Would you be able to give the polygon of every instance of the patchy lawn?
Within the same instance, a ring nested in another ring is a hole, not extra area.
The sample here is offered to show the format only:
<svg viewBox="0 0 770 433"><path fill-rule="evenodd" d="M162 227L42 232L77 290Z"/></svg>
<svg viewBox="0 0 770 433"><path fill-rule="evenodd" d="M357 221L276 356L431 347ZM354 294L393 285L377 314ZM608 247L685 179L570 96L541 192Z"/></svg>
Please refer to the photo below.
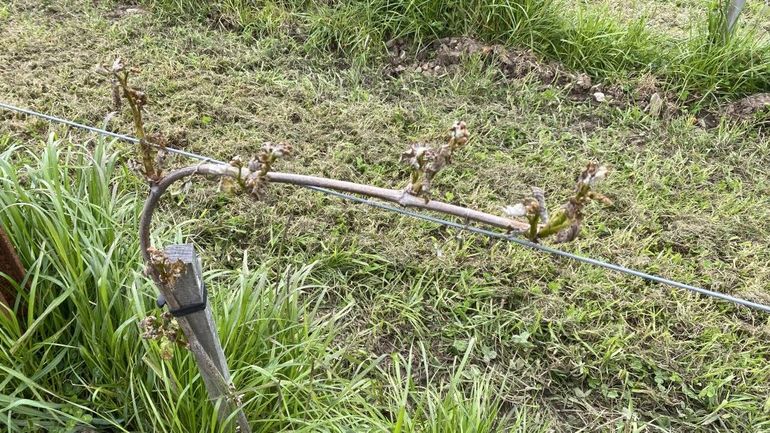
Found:
<svg viewBox="0 0 770 433"><path fill-rule="evenodd" d="M770 303L770 142L760 124L722 120L706 129L684 109L656 119L645 111L646 101L634 99L645 83L639 77L615 84L629 97L618 103L574 96L574 81L553 85L532 74L513 78L478 54L463 55L455 66L427 74L412 63L394 78L386 61L354 64L341 55L319 53L300 39L279 32L255 38L194 22L180 24L158 17L152 9L133 5L94 6L92 2L73 0L54 4L42 1L17 2L0 7L0 100L123 132L131 131L127 112L104 121L110 109L109 85L91 69L118 56L142 69L137 78L150 99L148 125L187 141L187 149L222 159L252 156L263 141L291 141L298 155L278 169L398 188L406 185L407 169L398 163L400 152L414 141L440 142L454 119L466 120L473 139L436 181L433 191L441 199L494 213L529 194L529 186L542 186L552 207L563 202L588 159L608 164L613 170L601 190L616 202L613 207L590 206L581 238L564 249L764 303ZM388 371L394 369L387 355L400 354L416 366L411 372L417 387L438 386L453 376L462 384L480 376L491 381L491 393L503 403L501 414L527 415L521 431L764 431L770 428L770 321L766 315L622 275L329 198L307 190L274 185L264 203L218 192L215 185L201 181L166 201L162 239L192 239L209 269L266 268L275 280L285 267L313 263L309 293L326 289L320 309L345 313L338 321L339 332L328 350L346 361L333 363L336 374L353 376L358 366L377 361ZM13 144L38 152L50 130L81 143L91 136L1 111L0 132ZM127 176L117 187L141 198L146 190L140 180ZM397 388L378 372L370 375L383 388ZM460 379L453 375L466 351L470 354ZM238 345L230 345L228 355L247 362ZM382 397L372 389L359 389L366 400ZM228 288L220 284L215 296L226 303ZM115 147L128 158L130 145L116 142ZM127 430L145 429L137 418ZM175 165L193 163L174 158Z"/></svg>

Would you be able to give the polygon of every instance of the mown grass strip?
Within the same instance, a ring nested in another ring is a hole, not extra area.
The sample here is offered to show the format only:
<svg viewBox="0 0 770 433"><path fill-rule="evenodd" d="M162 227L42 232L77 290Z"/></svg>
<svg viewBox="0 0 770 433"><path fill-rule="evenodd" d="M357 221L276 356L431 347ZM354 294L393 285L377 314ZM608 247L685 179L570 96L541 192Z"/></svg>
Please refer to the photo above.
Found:
<svg viewBox="0 0 770 433"><path fill-rule="evenodd" d="M684 40L651 29L644 17L629 23L622 23L604 6L568 4L551 0L374 0L327 2L297 0L265 1L233 0L217 2L198 0L146 0L146 2L173 19L184 20L194 17L240 31L253 37L289 33L302 39L306 48L313 50L332 50L342 52L357 64L384 55L386 41L403 36L420 46L442 37L468 35L492 42L531 49L568 67L599 78L612 78L654 73L683 99L701 101L712 96L735 96L770 91L770 46L764 32L755 22L741 24L732 37L720 37L711 22L723 12L718 1L710 8L707 22L694 24L689 36Z"/></svg>

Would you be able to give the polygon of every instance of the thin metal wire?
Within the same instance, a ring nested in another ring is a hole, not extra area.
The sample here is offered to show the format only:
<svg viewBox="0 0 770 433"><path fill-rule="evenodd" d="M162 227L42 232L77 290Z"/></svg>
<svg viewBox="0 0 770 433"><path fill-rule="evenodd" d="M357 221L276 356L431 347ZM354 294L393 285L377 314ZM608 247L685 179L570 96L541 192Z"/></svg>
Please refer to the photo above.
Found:
<svg viewBox="0 0 770 433"><path fill-rule="evenodd" d="M591 258L578 255L533 242L513 235L496 232L443 219L378 202L327 189L309 186L307 188L322 192L326 194L415 218L483 235L488 237L506 240L526 247L591 265L638 277L647 280L691 291L697 293L770 313L770 306L753 302L726 294L690 285L632 269L619 265Z"/></svg>
<svg viewBox="0 0 770 433"><path fill-rule="evenodd" d="M64 124L73 127L93 132L102 135L111 137L133 143L138 143L141 141L134 137L116 133L54 116L0 102L0 107L12 111L41 118L53 122ZM167 147L166 151L191 158L221 164L226 162L178 149Z"/></svg>
<svg viewBox="0 0 770 433"><path fill-rule="evenodd" d="M508 234L492 231L478 227L451 221L372 200L324 188L312 186L304 186L305 188L343 199L392 212L402 215L498 239L504 240L539 251L640 278L646 280L690 291L699 294L770 313L770 306L750 301L723 293L710 290L639 271L619 265L571 253L533 242L523 238ZM56 122L138 144L138 139L130 136L119 134L57 117L14 106L0 102L0 108L6 109ZM203 161L224 164L224 162L194 153L167 147L168 152Z"/></svg>

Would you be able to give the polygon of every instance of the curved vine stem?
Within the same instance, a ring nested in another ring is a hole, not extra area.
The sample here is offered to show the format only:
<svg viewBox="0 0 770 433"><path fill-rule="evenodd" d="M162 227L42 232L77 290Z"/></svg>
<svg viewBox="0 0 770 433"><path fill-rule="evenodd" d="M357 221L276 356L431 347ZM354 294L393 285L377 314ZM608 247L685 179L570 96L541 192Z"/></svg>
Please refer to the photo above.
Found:
<svg viewBox="0 0 770 433"><path fill-rule="evenodd" d="M320 177L276 172L261 173L270 182L319 187L357 194L396 203L406 207L415 207L452 215L502 228L511 231L523 232L528 229L528 225L522 222L438 201L427 201L422 197L417 197L406 192ZM153 216L158 207L161 198L171 185L178 181L188 177L197 175L233 178L237 180L246 179L253 173L247 168L220 164L201 164L174 170L152 184L140 218L139 236L142 257L146 267L146 271L162 292L169 290L151 259L151 239L150 234ZM229 386L201 345L187 320L179 320L179 325L187 338L190 350L200 360L199 367L206 370L209 377L213 377L219 393L225 396ZM239 410L236 416L236 421L242 433L251 432L244 413ZM173 309L179 308L173 296L166 296L166 300ZM233 409L232 403L225 401L228 406L228 410Z"/></svg>
<svg viewBox="0 0 770 433"><path fill-rule="evenodd" d="M486 224L514 232L523 232L529 229L529 225L522 222L451 204L433 200L425 202L424 198L415 196L400 190L395 190L320 177L278 172L268 172L267 177L268 181L275 183L282 183L303 186L311 186L325 188L349 193L358 194L399 204L405 207L413 207L455 216L461 218ZM236 179L246 179L251 173L248 169L219 164L200 164L179 169L169 173L151 187L150 193L145 203L140 220L140 242L144 261L149 265L150 229L153 215L161 197L170 186L177 181L190 176L198 175L222 177L230 177Z"/></svg>

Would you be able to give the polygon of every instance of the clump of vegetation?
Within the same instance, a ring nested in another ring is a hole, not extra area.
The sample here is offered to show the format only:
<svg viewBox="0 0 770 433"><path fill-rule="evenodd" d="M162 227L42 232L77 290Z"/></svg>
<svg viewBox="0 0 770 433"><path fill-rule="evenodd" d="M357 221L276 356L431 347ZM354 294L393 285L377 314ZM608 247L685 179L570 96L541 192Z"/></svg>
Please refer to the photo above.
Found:
<svg viewBox="0 0 770 433"><path fill-rule="evenodd" d="M202 0L145 0L151 5L178 20L186 20L192 15L204 20L214 18L228 27L251 33L258 28L287 33L302 39L308 48L340 50L357 60L383 56L387 41L403 38L422 46L442 37L469 35L487 41L529 48L572 69L585 72L597 78L612 78L653 73L684 100L703 100L712 95L734 96L770 91L770 43L761 28L754 24L727 29L725 18L727 1L714 1L706 23L693 23L690 37L684 41L650 29L644 18L624 23L600 6L535 0L450 0L407 1L377 0L326 2L308 2L300 0L257 2L210 2Z"/></svg>
<svg viewBox="0 0 770 433"><path fill-rule="evenodd" d="M156 290L141 279L142 267L134 226L141 207L132 183L118 162L123 158L102 141L85 148L51 137L41 154L25 154L25 163L11 161L24 150L13 145L0 152L0 225L14 228L9 233L30 276L15 308L25 307L18 315L0 314L0 368L5 374L0 393L4 429L10 432L109 430L124 431L222 431L190 353L175 348L187 345L172 317L152 314ZM327 291L309 292L307 281L313 265L271 272L271 264L254 270L245 265L241 270L218 270L210 281L213 307L230 365L234 368L236 390L231 388L233 398L248 414L255 431L387 431L420 432L428 424L446 430L459 421L470 428L489 426L501 403L480 377L465 401L454 388L450 393L433 383L426 389L411 382L392 390L389 386L404 380L383 363L360 360L351 370L347 351L331 344L340 329L346 327L346 307L329 315L317 310ZM161 220L159 238L173 239L174 223ZM395 356L395 367L413 362ZM447 414L444 419L433 419L435 409ZM419 408L411 407L411 402L422 402ZM390 414L403 414L405 421Z"/></svg>

